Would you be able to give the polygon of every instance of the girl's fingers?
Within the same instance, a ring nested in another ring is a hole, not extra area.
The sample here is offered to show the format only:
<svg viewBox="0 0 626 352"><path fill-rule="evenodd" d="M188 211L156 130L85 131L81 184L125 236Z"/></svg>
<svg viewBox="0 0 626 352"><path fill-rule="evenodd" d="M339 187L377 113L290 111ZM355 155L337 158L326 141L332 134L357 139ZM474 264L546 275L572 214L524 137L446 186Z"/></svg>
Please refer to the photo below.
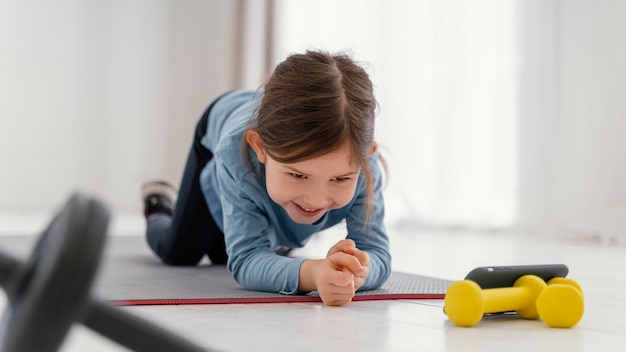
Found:
<svg viewBox="0 0 626 352"><path fill-rule="evenodd" d="M340 253L336 253L326 258L330 261L330 263L340 270L347 269L353 273L358 274L362 273L365 269L356 256L348 254L342 252Z"/></svg>
<svg viewBox="0 0 626 352"><path fill-rule="evenodd" d="M348 239L344 239L337 242L328 252L327 256L337 253L341 252L349 254L353 254L357 251L355 242L352 240Z"/></svg>
<svg viewBox="0 0 626 352"><path fill-rule="evenodd" d="M369 264L369 256L367 252L363 251L357 249L353 255L356 257L362 266L368 266Z"/></svg>

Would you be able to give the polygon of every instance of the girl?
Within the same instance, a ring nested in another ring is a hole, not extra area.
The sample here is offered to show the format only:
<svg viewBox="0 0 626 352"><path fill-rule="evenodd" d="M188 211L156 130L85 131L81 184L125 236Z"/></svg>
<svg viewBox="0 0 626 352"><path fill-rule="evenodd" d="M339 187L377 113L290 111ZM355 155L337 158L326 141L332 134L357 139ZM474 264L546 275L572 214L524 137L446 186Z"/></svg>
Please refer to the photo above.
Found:
<svg viewBox="0 0 626 352"><path fill-rule="evenodd" d="M377 289L388 279L391 261L388 239L383 222L384 208L381 190L382 179L374 133L375 100L371 82L366 72L346 55L309 51L303 54L294 54L278 65L259 93L242 90L226 93L211 104L198 123L178 194L173 187L164 182L150 182L143 187L144 211L147 218L147 242L164 263L172 265L196 265L206 253L214 264L226 263L238 283L247 289L294 294L317 290L326 305L343 305L350 302L357 290ZM314 233L344 221L347 226L348 236L330 248L325 259L311 260L283 256L291 248L302 247Z"/></svg>

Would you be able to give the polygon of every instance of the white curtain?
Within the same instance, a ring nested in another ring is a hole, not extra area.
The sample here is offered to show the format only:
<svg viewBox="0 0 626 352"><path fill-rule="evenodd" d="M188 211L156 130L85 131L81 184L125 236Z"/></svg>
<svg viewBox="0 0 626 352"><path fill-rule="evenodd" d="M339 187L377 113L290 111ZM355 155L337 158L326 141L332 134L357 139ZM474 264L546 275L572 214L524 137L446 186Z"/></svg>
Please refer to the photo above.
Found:
<svg viewBox="0 0 626 352"><path fill-rule="evenodd" d="M618 0L575 0L571 1L541 1L521 2L522 28L519 45L524 56L520 82L518 131L519 149L520 186L518 191L519 223L539 226L549 233L564 234L585 240L606 243L626 243L626 100L622 98L626 92L626 24L626 2Z"/></svg>
<svg viewBox="0 0 626 352"><path fill-rule="evenodd" d="M626 205L626 103L619 97L625 93L625 59L626 25L619 19L626 15L626 4L618 0L534 1L501 0L337 1L283 1L276 1L275 56L277 62L290 52L313 48L353 52L356 58L369 63L380 106L377 137L391 165L389 187L386 194L390 222L418 225L487 229L491 228L518 227L526 230L542 228L573 230L586 228L595 233L625 233Z"/></svg>

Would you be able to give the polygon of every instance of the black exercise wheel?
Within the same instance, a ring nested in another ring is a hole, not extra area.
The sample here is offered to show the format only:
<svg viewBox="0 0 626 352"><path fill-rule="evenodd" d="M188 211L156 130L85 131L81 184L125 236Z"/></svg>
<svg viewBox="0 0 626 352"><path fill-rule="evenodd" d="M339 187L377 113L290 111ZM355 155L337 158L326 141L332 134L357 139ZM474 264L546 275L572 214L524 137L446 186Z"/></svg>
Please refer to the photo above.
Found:
<svg viewBox="0 0 626 352"><path fill-rule="evenodd" d="M109 212L102 204L81 195L75 195L68 201L63 209L53 220L38 241L28 263L22 266L14 275L6 290L9 303L4 313L0 330L0 340L2 344L2 351L56 351L61 344L70 327L83 311L100 259L105 238L109 219Z"/></svg>
<svg viewBox="0 0 626 352"><path fill-rule="evenodd" d="M0 352L46 352L55 351L59 348L73 323L78 322L127 348L136 351L179 351L183 352L208 351L191 342L154 324L133 315L124 310L93 298L90 292L102 254L110 215L108 210L102 203L81 194L75 194L68 201L40 237L27 264L0 250L0 285L7 292L8 302L0 324Z"/></svg>

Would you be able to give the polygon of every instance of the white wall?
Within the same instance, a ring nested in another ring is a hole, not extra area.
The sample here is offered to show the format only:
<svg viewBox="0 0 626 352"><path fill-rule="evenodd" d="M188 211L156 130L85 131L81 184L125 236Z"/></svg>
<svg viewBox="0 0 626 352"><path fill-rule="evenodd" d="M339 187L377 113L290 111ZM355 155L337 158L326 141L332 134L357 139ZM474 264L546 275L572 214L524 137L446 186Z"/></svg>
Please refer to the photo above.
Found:
<svg viewBox="0 0 626 352"><path fill-rule="evenodd" d="M234 88L236 3L229 1L175 0L89 1L76 0L44 1L0 1L0 188L0 212L47 212L65 200L72 190L80 189L99 196L118 212L139 212L141 208L139 197L140 184L150 178L165 178L178 183L196 121L210 101L225 90Z"/></svg>

